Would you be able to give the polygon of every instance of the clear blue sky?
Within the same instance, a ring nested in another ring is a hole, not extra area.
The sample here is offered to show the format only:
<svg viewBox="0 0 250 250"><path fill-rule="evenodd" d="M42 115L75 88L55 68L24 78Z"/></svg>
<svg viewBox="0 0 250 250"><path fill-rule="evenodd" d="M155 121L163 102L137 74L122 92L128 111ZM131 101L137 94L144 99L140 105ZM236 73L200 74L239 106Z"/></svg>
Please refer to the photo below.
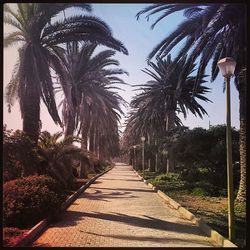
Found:
<svg viewBox="0 0 250 250"><path fill-rule="evenodd" d="M124 76L123 79L131 85L141 84L152 79L140 70L147 67L146 58L152 49L166 36L177 27L177 26L184 18L181 13L173 14L163 20L151 31L150 26L153 22L153 17L148 22L143 15L137 22L135 15L149 4L109 4L92 4L93 8L93 14L106 22L111 28L113 32L113 36L123 42L129 52L129 57L117 52L116 57L120 62L120 67L129 72L129 76ZM208 82L207 85L212 88L207 97L214 103L204 103L200 102L209 114L202 119L190 114L186 120L180 115L184 125L191 128L200 126L208 129L209 120L212 125L225 124L225 93L222 92L223 79L220 75L212 84L207 77ZM4 105L4 123L7 123L7 128L12 129L22 129L22 122L19 109L19 105L17 101L11 114L8 114L6 105ZM16 48L9 48L4 50L4 86L10 79L12 70L17 57L17 53ZM232 82L231 98L232 126L239 128L239 105L238 94ZM44 105L42 105L41 114L41 118L43 125L42 130L49 130L51 133L62 130L55 125L49 115ZM130 102L132 97L135 93L133 86L124 86L124 91L119 92L126 101ZM75 11L70 10L66 12L66 16L68 16ZM210 69L208 66L207 74L210 75ZM57 97L59 103L60 96ZM8 32L7 28L4 32Z"/></svg>

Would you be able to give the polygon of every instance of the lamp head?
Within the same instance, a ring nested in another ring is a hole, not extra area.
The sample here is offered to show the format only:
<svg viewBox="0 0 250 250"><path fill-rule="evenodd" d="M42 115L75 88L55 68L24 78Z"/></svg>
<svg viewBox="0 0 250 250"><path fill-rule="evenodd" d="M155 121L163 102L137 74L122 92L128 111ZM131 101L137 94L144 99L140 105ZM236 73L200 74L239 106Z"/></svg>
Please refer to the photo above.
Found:
<svg viewBox="0 0 250 250"><path fill-rule="evenodd" d="M142 136L141 139L142 143L143 142L145 141L145 137Z"/></svg>
<svg viewBox="0 0 250 250"><path fill-rule="evenodd" d="M228 77L233 75L235 70L236 65L236 61L232 58L230 57L226 57L224 58L220 60L219 60L217 64L219 68L221 73L224 77Z"/></svg>

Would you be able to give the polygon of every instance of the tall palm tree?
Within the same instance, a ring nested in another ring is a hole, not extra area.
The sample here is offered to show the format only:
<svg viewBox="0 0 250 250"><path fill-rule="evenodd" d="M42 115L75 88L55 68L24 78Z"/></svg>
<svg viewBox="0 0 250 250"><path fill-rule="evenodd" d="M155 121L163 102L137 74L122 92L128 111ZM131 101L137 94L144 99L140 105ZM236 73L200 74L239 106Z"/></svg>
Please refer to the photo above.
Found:
<svg viewBox="0 0 250 250"><path fill-rule="evenodd" d="M19 59L14 69L12 78L7 87L6 96L10 108L16 98L19 98L21 112L23 120L23 131L36 143L38 139L40 115L40 99L42 99L55 123L62 125L57 109L54 94L53 83L51 77L51 67L57 72L59 65L58 55L61 54L63 49L57 45L74 40L84 40L97 42L127 54L127 51L120 41L113 38L109 27L103 22L97 18L91 16L77 15L67 18L61 21L57 21L52 24L52 19L65 9L72 7L76 7L82 10L90 11L92 7L88 4L76 3L51 4L45 3L18 3L15 11L7 4L4 5L4 23L11 25L16 30L5 36L4 42L4 46L7 47L21 41L22 45L19 51ZM64 89L68 88L64 85Z"/></svg>
<svg viewBox="0 0 250 250"><path fill-rule="evenodd" d="M167 37L153 49L149 56L151 59L154 55L161 56L167 55L175 46L184 41L179 53L176 58L177 61L183 57L187 52L190 52L189 61L196 61L200 55L200 61L197 76L197 81L203 73L210 60L212 63L211 81L215 80L218 74L219 70L216 63L222 58L227 56L232 57L237 61L234 82L239 94L240 131L240 153L241 175L239 189L236 200L239 201L246 201L246 84L246 55L247 49L246 36L247 12L246 5L242 4L220 4L157 4L151 5L138 13L137 18L144 13L148 13L147 17L154 14L161 13L163 14L153 23L152 28L163 19L174 12L183 11L187 18Z"/></svg>
<svg viewBox="0 0 250 250"><path fill-rule="evenodd" d="M115 92L111 89L115 89L114 84L125 84L123 80L115 75L128 73L119 68L110 68L110 66L119 66L119 62L111 57L116 53L112 50L105 50L95 54L97 46L97 44L87 42L82 44L81 48L78 42L67 43L67 48L66 52L61 58L62 63L61 78L66 81L70 89L65 94L65 98L63 101L63 115L65 127L65 136L72 135L76 131L81 134L82 140L82 148L87 149L87 143L89 138L89 150L102 157L106 153L107 158L117 147L119 139L118 134L118 121L122 112L120 105L124 100ZM81 177L87 174L82 165L80 173Z"/></svg>
<svg viewBox="0 0 250 250"><path fill-rule="evenodd" d="M176 113L182 113L185 119L189 110L193 115L197 115L202 118L204 114L208 114L205 110L196 100L209 101L209 99L204 96L210 89L202 85L205 81L203 76L199 83L199 84L195 93L193 93L193 88L195 84L195 76L191 76L191 74L194 70L195 64L190 65L187 67L184 59L178 62L177 63L171 60L171 56L169 54L166 60L159 57L156 64L152 62L149 62L149 66L153 69L148 69L142 70L154 79L149 81L146 84L138 85L143 91L134 98L131 102L131 106L135 111L130 119L130 123L137 129L137 136L144 134L150 134L154 133L155 136L158 136L164 132L173 129L177 125L181 125L181 122ZM180 84L181 88L178 87L180 73L184 67L186 70L184 73L185 77ZM171 172L172 166L168 166ZM169 165L173 165L170 161Z"/></svg>
<svg viewBox="0 0 250 250"><path fill-rule="evenodd" d="M123 80L115 75L122 74L127 74L127 72L119 68L107 68L110 66L119 66L119 62L111 57L116 53L112 50L105 50L94 55L97 47L96 43L85 42L80 49L80 44L76 42L67 43L67 49L65 54L61 58L63 67L61 71L60 77L64 79L70 87L68 92L65 92L64 107L63 109L66 129L65 132L66 135L72 135L79 123L75 121L82 121L79 116L81 107L86 106L90 99L91 95L95 94L95 86L104 86L109 85L109 89L113 84L125 84ZM70 116L69 110L74 110L75 114ZM83 112L86 120L89 112ZM83 98L83 94L86 94L85 98ZM114 89L118 87L111 87ZM82 102L85 102L84 106ZM90 96L87 95L88 92Z"/></svg>

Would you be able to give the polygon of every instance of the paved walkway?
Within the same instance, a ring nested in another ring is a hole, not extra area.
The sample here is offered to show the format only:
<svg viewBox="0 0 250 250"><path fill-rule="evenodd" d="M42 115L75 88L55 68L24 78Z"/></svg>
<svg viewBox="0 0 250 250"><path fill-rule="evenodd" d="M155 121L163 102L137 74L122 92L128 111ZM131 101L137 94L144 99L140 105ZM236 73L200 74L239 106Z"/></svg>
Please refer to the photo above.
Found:
<svg viewBox="0 0 250 250"><path fill-rule="evenodd" d="M216 246L208 238L204 236L200 230L190 222L180 218L179 213L175 210L167 206L165 202L143 182L137 177L130 166L121 164L117 164L113 169L98 179L63 213L61 221L50 226L33 244L33 246L54 247L155 247L211 247Z"/></svg>

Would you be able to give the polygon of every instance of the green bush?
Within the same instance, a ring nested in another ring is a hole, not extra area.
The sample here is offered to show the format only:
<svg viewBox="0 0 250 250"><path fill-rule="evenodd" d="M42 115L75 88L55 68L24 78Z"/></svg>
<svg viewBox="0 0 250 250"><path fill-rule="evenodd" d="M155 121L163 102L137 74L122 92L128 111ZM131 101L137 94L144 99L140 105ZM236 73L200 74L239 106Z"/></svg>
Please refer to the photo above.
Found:
<svg viewBox="0 0 250 250"><path fill-rule="evenodd" d="M34 149L34 143L30 139L30 138L26 136L24 132L19 130L14 131L12 130L7 130L5 124L3 131L3 180L4 182L8 181L22 177L31 175L37 173L37 165L38 163L37 156Z"/></svg>
<svg viewBox="0 0 250 250"><path fill-rule="evenodd" d="M208 192L207 192L203 189L199 187L197 187L193 189L191 194L197 196L208 196Z"/></svg>
<svg viewBox="0 0 250 250"><path fill-rule="evenodd" d="M4 225L6 226L24 228L32 226L40 220L44 218L54 212L60 207L64 199L63 191L60 186L58 182L50 177L46 176L35 176L37 175L16 179L5 183L3 187L3 217Z"/></svg>
<svg viewBox="0 0 250 250"><path fill-rule="evenodd" d="M186 184L187 183L180 179L179 174L173 173L169 173L165 174L162 174L154 178L149 180L152 184L164 192L165 191L179 191L184 189Z"/></svg>
<svg viewBox="0 0 250 250"><path fill-rule="evenodd" d="M217 196L219 195L218 191L218 187L214 186L210 183L206 181L199 181L195 182L186 182L186 187L192 194L193 192L193 190L197 188L198 189L203 190L206 195L211 196Z"/></svg>
<svg viewBox="0 0 250 250"><path fill-rule="evenodd" d="M234 206L235 213L239 214L244 213L246 213L246 203L236 203Z"/></svg>

